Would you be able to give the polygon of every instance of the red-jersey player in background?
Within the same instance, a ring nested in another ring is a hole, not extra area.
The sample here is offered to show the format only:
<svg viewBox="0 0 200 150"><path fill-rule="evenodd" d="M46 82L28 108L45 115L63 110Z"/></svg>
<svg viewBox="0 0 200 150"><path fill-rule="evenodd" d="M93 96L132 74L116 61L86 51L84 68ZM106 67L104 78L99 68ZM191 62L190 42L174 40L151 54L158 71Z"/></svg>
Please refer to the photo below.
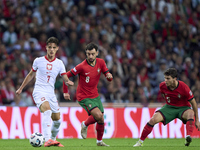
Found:
<svg viewBox="0 0 200 150"><path fill-rule="evenodd" d="M100 78L101 72L104 74L108 81L112 81L112 75L107 68L104 60L99 58L95 58L98 56L98 46L93 43L91 43L87 45L85 50L87 58L81 63L69 71L67 72L67 76L70 77L74 76L79 75L78 87L77 88L76 94L78 102L87 112L89 116L86 120L82 122L81 127L81 135L83 139L86 139L87 135L87 129L90 124L95 124L93 123L97 122L96 128L97 134L97 146L109 146L102 141L102 139L104 131L104 109L101 101L99 96L97 86ZM67 86L63 83L63 87L64 97L66 99L70 99Z"/></svg>
<svg viewBox="0 0 200 150"><path fill-rule="evenodd" d="M200 126L198 114L198 110L196 102L192 92L188 86L184 83L184 82L176 80L178 75L177 70L173 68L170 68L164 72L165 81L160 83L160 90L162 94L166 101L166 103L160 110L156 111L152 118L148 122L143 129L141 136L139 140L134 146L134 147L139 146L143 146L143 142L147 136L151 133L152 130L154 125L160 122L161 122L165 125L176 118L179 118L185 125L186 123L186 133L185 146L189 146L192 140L191 135L193 131L194 127L194 123L198 130L200 130ZM193 109L191 109L191 104L192 106ZM195 122L194 119L194 115L195 117Z"/></svg>

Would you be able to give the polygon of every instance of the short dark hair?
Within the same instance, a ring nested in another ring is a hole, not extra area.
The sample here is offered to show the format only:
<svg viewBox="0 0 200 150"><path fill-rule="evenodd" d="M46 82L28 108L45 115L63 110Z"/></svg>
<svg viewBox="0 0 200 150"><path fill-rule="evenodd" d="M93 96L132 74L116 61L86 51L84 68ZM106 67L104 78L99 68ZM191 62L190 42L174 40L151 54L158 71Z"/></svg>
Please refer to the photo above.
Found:
<svg viewBox="0 0 200 150"><path fill-rule="evenodd" d="M177 78L178 77L178 73L176 69L174 68L170 68L168 69L164 72L165 77L166 76L171 76L173 78Z"/></svg>
<svg viewBox="0 0 200 150"><path fill-rule="evenodd" d="M48 45L50 43L55 43L58 47L59 43L58 39L54 37L51 37L47 39L49 40L46 41L46 45Z"/></svg>
<svg viewBox="0 0 200 150"><path fill-rule="evenodd" d="M95 49L97 51L98 50L98 46L97 45L93 43L88 43L90 44L86 45L86 47L85 51Z"/></svg>

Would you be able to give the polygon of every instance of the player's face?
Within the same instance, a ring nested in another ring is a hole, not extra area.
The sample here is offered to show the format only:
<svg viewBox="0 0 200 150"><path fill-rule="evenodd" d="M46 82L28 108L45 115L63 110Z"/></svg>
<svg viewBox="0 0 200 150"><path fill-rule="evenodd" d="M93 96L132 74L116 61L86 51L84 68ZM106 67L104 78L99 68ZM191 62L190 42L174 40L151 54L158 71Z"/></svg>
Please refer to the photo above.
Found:
<svg viewBox="0 0 200 150"><path fill-rule="evenodd" d="M51 58L53 57L54 58L56 53L59 48L55 43L48 43L48 45L46 45L47 55L50 59Z"/></svg>
<svg viewBox="0 0 200 150"><path fill-rule="evenodd" d="M176 78L172 78L171 76L164 76L165 80L165 81L166 86L170 86L168 87L173 86L175 85Z"/></svg>
<svg viewBox="0 0 200 150"><path fill-rule="evenodd" d="M87 59L89 63L93 63L95 61L98 54L98 53L99 52L94 49L90 50L86 50L86 53Z"/></svg>

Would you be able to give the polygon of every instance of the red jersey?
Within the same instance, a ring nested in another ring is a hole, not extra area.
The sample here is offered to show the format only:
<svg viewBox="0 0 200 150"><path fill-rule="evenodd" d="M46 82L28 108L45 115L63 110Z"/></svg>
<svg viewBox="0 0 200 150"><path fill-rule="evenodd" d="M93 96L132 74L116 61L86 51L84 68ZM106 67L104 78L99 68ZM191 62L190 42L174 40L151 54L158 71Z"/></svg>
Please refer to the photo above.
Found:
<svg viewBox="0 0 200 150"><path fill-rule="evenodd" d="M76 94L78 102L86 98L95 98L99 96L97 86L100 78L101 72L105 75L109 72L104 60L99 58L96 58L96 62L95 66L92 66L85 60L69 71L67 72L67 76L69 77L76 76L77 74L79 75L79 79ZM64 93L68 93L68 89L66 85L64 83L63 86L63 91Z"/></svg>
<svg viewBox="0 0 200 150"><path fill-rule="evenodd" d="M188 86L183 82L182 81L178 81L178 86L175 88L177 89L171 90L166 86L165 82L161 82L159 88L160 86L160 92L161 92L163 96L166 101L167 104L170 105L179 107L182 106L187 106L191 107L190 103L188 102L194 98L192 97L194 97L192 92Z"/></svg>

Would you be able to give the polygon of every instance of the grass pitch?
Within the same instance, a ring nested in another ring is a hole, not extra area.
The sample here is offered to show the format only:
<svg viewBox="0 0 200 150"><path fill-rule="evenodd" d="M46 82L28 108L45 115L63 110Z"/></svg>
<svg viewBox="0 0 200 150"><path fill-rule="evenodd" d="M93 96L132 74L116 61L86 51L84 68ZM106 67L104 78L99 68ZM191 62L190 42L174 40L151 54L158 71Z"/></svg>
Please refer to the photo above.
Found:
<svg viewBox="0 0 200 150"><path fill-rule="evenodd" d="M58 139L58 141L62 143L65 147L43 147L45 146L39 147L33 147L29 144L29 140L27 139L20 139L6 140L0 139L0 150L31 150L35 149L42 150L52 149L69 150L99 150L103 149L110 150L125 150L138 149L143 150L141 149L148 150L190 150L199 150L200 148L200 139L196 138L195 137L189 147L184 146L185 139L146 139L143 145L145 146L141 147L133 147L133 146L137 141L139 139L123 138L116 138L114 139L106 139L102 140L107 144L111 146L109 147L102 147L96 146L96 139Z"/></svg>

